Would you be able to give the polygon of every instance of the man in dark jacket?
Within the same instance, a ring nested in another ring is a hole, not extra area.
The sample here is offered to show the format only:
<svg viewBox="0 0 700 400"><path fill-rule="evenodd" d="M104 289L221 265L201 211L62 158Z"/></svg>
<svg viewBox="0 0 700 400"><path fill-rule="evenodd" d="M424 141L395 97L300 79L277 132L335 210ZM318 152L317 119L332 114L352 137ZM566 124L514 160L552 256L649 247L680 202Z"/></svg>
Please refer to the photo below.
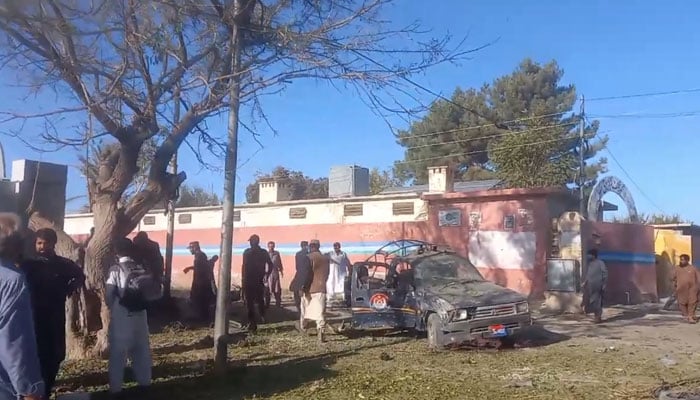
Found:
<svg viewBox="0 0 700 400"><path fill-rule="evenodd" d="M308 256L308 241L301 241L300 245L301 249L295 255L295 274L290 284L290 290L293 294L294 302L298 312L300 312L301 292L305 282L310 279L310 274L311 274Z"/></svg>
<svg viewBox="0 0 700 400"><path fill-rule="evenodd" d="M46 397L49 397L61 364L65 358L66 349L65 342L65 300L84 286L85 278L82 269L75 263L68 259L57 255L55 249L58 239L55 230L46 228L36 231L35 248L38 258L33 260L26 260L21 267L25 272L31 293L39 356L43 378L45 385Z"/></svg>
<svg viewBox="0 0 700 400"><path fill-rule="evenodd" d="M210 262L207 256L202 250L198 241L189 242L188 248L194 257L194 261L193 265L184 269L184 273L194 271L190 294L190 299L199 317L208 324L213 323L212 306L215 301L215 296L216 290L213 269L213 263Z"/></svg>
<svg viewBox="0 0 700 400"><path fill-rule="evenodd" d="M162 279L164 272L164 259L161 253L159 243L154 241L149 238L146 232L141 231L136 234L133 241L136 259L134 261L140 264L156 278L160 281Z"/></svg>
<svg viewBox="0 0 700 400"><path fill-rule="evenodd" d="M257 330L257 324L255 316L255 308L258 307L258 311L262 322L264 323L265 307L264 297L265 293L265 287L264 283L273 266L269 253L264 249L260 247L260 239L258 235L254 234L249 238L250 248L246 249L243 254L242 277L242 288L248 312L249 331L254 332Z"/></svg>

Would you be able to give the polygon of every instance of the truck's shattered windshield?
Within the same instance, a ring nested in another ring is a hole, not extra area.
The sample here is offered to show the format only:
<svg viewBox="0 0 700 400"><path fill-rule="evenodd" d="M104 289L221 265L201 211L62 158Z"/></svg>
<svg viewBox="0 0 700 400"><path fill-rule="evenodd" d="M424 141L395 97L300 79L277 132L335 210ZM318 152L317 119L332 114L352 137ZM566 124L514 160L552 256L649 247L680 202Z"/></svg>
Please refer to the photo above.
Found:
<svg viewBox="0 0 700 400"><path fill-rule="evenodd" d="M477 282L484 281L484 278L468 259L464 258L453 253L438 253L440 254L429 255L416 260L413 266L415 273L415 279L425 284L432 284L445 283L450 281L455 282Z"/></svg>

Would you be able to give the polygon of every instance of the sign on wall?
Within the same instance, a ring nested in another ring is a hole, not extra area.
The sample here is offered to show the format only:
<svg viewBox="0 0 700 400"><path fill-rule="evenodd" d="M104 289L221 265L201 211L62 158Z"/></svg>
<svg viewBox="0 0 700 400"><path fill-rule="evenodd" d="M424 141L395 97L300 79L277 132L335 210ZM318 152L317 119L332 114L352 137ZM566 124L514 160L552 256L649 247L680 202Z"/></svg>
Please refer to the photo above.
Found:
<svg viewBox="0 0 700 400"><path fill-rule="evenodd" d="M504 220L503 224L504 230L513 230L515 227L515 216L513 215L506 215L505 217L504 215Z"/></svg>
<svg viewBox="0 0 700 400"><path fill-rule="evenodd" d="M449 209L447 210L439 210L438 214L439 226L461 226L461 209Z"/></svg>
<svg viewBox="0 0 700 400"><path fill-rule="evenodd" d="M472 229L478 229L481 221L481 213L479 212L470 212L469 217L469 228Z"/></svg>
<svg viewBox="0 0 700 400"><path fill-rule="evenodd" d="M528 209L518 209L519 222L519 226L524 227L531 227L534 223L533 211Z"/></svg>

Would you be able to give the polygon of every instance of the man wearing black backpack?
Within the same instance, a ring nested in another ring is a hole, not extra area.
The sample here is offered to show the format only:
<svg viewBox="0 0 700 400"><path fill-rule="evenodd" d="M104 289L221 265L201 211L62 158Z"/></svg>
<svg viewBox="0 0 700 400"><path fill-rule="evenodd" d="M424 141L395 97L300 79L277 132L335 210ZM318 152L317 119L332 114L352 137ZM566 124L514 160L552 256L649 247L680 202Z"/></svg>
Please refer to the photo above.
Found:
<svg viewBox="0 0 700 400"><path fill-rule="evenodd" d="M120 238L115 240L114 249L118 262L110 268L106 284L106 302L111 312L111 317L109 327L109 343L110 347L108 369L110 392L115 393L121 393L123 384L124 372L127 358L131 359L133 373L138 385L142 388L150 386L152 362L149 340L149 330L146 310L149 303L159 297L159 282L141 266L134 262L134 251L133 244L128 238Z"/></svg>

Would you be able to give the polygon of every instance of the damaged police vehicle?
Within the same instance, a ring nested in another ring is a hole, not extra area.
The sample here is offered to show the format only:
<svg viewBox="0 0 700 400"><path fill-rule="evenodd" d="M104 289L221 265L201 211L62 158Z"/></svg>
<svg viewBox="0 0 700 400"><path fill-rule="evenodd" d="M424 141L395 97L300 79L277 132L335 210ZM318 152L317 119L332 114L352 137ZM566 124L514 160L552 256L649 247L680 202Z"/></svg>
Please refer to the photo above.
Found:
<svg viewBox="0 0 700 400"><path fill-rule="evenodd" d="M507 340L516 332L531 324L531 317L526 298L518 293L486 280L469 260L448 249L418 240L400 240L385 245L366 261L354 264L345 286L345 301L351 312L351 330L409 329L427 333L428 344L433 350L470 344L483 340Z"/></svg>

